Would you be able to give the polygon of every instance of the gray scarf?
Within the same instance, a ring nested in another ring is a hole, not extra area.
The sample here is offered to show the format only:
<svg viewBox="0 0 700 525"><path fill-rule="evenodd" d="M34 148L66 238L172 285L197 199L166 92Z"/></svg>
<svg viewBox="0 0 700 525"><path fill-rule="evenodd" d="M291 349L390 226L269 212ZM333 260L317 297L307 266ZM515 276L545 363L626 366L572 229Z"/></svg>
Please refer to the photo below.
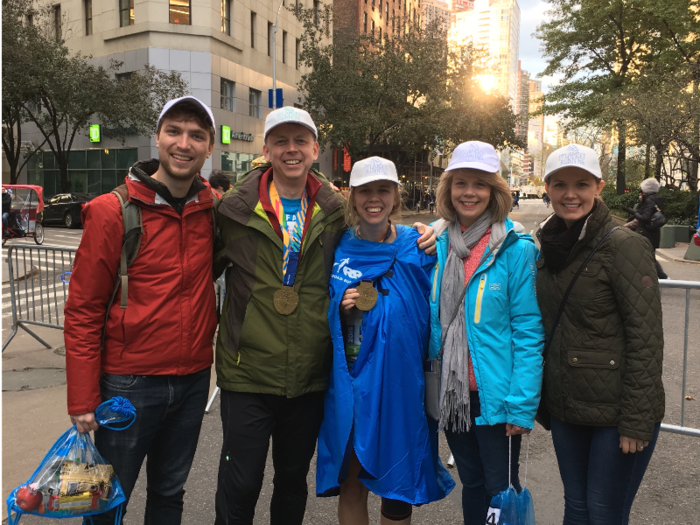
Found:
<svg viewBox="0 0 700 525"><path fill-rule="evenodd" d="M449 245L451 249L447 257L443 274L440 294L440 319L442 330L442 343L443 347L439 430L449 429L464 433L470 429L469 382L468 366L469 354L464 307L464 300L460 301L464 287L465 274L463 260L480 240L491 225L492 219L492 211L486 210L474 224L461 233L460 222L456 218L448 226Z"/></svg>

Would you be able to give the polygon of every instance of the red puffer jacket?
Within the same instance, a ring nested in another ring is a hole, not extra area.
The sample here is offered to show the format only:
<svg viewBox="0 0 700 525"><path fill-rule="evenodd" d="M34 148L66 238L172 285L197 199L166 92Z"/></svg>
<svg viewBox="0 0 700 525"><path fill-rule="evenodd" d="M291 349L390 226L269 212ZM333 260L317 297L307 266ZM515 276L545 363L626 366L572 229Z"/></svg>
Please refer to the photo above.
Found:
<svg viewBox="0 0 700 525"><path fill-rule="evenodd" d="M212 265L213 243L212 207L213 201L210 187L206 184L185 206L181 216L148 186L129 176L126 181L130 199L142 205L144 231L138 255L129 270L128 307L121 310L118 292L109 312L104 351L100 348L107 304L112 293L120 258L123 233L121 210L117 197L111 193L100 196L86 205L82 213L84 231L72 272L65 314L66 367L68 391L68 414L75 415L91 412L101 403L99 379L102 373L126 375L184 375L198 372L211 365L213 360L212 340L217 325Z"/></svg>

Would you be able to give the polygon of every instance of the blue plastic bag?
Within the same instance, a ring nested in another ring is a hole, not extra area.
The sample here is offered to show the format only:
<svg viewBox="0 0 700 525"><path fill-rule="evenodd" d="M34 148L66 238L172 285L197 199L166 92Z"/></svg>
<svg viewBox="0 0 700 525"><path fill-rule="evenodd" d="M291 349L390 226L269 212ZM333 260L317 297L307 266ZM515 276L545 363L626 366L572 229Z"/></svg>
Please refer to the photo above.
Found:
<svg viewBox="0 0 700 525"><path fill-rule="evenodd" d="M117 508L116 524L120 523L125 497L117 476L97 450L88 433L80 433L74 425L58 439L46 455L37 469L27 482L14 489L7 499L8 525L17 525L23 513L54 518L85 517L84 521L91 522L90 515L99 514ZM124 430L133 424L137 411L127 399L117 396L101 404L95 411L95 419L99 425L112 430Z"/></svg>
<svg viewBox="0 0 700 525"><path fill-rule="evenodd" d="M527 437L527 447L525 469L525 476L522 490L519 495L509 479L509 487L502 491L492 498L487 514L486 525L535 525L534 505L531 493L525 486L527 478L527 465L529 453L529 434ZM510 441L509 444L509 464L511 464L510 459Z"/></svg>

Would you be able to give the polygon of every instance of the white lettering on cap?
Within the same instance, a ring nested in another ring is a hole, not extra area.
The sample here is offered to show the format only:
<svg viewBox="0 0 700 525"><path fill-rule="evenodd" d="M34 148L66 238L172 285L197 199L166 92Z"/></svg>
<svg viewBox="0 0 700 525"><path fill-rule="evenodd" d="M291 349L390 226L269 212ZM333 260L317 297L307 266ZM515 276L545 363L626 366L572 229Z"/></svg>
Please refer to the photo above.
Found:
<svg viewBox="0 0 700 525"><path fill-rule="evenodd" d="M368 175L389 175L386 163L385 163L378 159L372 159L365 167L365 173Z"/></svg>
<svg viewBox="0 0 700 525"><path fill-rule="evenodd" d="M460 156L460 161L466 162L468 161L475 162L479 162L484 160L484 151L477 144L473 144L469 143L464 149Z"/></svg>
<svg viewBox="0 0 700 525"><path fill-rule="evenodd" d="M585 153L580 152L576 146L577 145L570 145L565 152L559 155L559 159L560 165L566 165L577 164L583 166L585 165Z"/></svg>

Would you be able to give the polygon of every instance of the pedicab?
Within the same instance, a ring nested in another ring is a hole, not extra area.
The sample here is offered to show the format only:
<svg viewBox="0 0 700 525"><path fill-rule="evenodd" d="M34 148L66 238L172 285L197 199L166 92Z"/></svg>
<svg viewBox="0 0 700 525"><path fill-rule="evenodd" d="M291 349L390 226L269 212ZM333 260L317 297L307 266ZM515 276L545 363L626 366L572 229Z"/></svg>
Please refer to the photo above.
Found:
<svg viewBox="0 0 700 525"><path fill-rule="evenodd" d="M32 237L38 246L44 242L44 229L41 223L41 216L44 208L43 197L43 187L34 185L18 185L2 184L2 240L3 246L8 239Z"/></svg>

